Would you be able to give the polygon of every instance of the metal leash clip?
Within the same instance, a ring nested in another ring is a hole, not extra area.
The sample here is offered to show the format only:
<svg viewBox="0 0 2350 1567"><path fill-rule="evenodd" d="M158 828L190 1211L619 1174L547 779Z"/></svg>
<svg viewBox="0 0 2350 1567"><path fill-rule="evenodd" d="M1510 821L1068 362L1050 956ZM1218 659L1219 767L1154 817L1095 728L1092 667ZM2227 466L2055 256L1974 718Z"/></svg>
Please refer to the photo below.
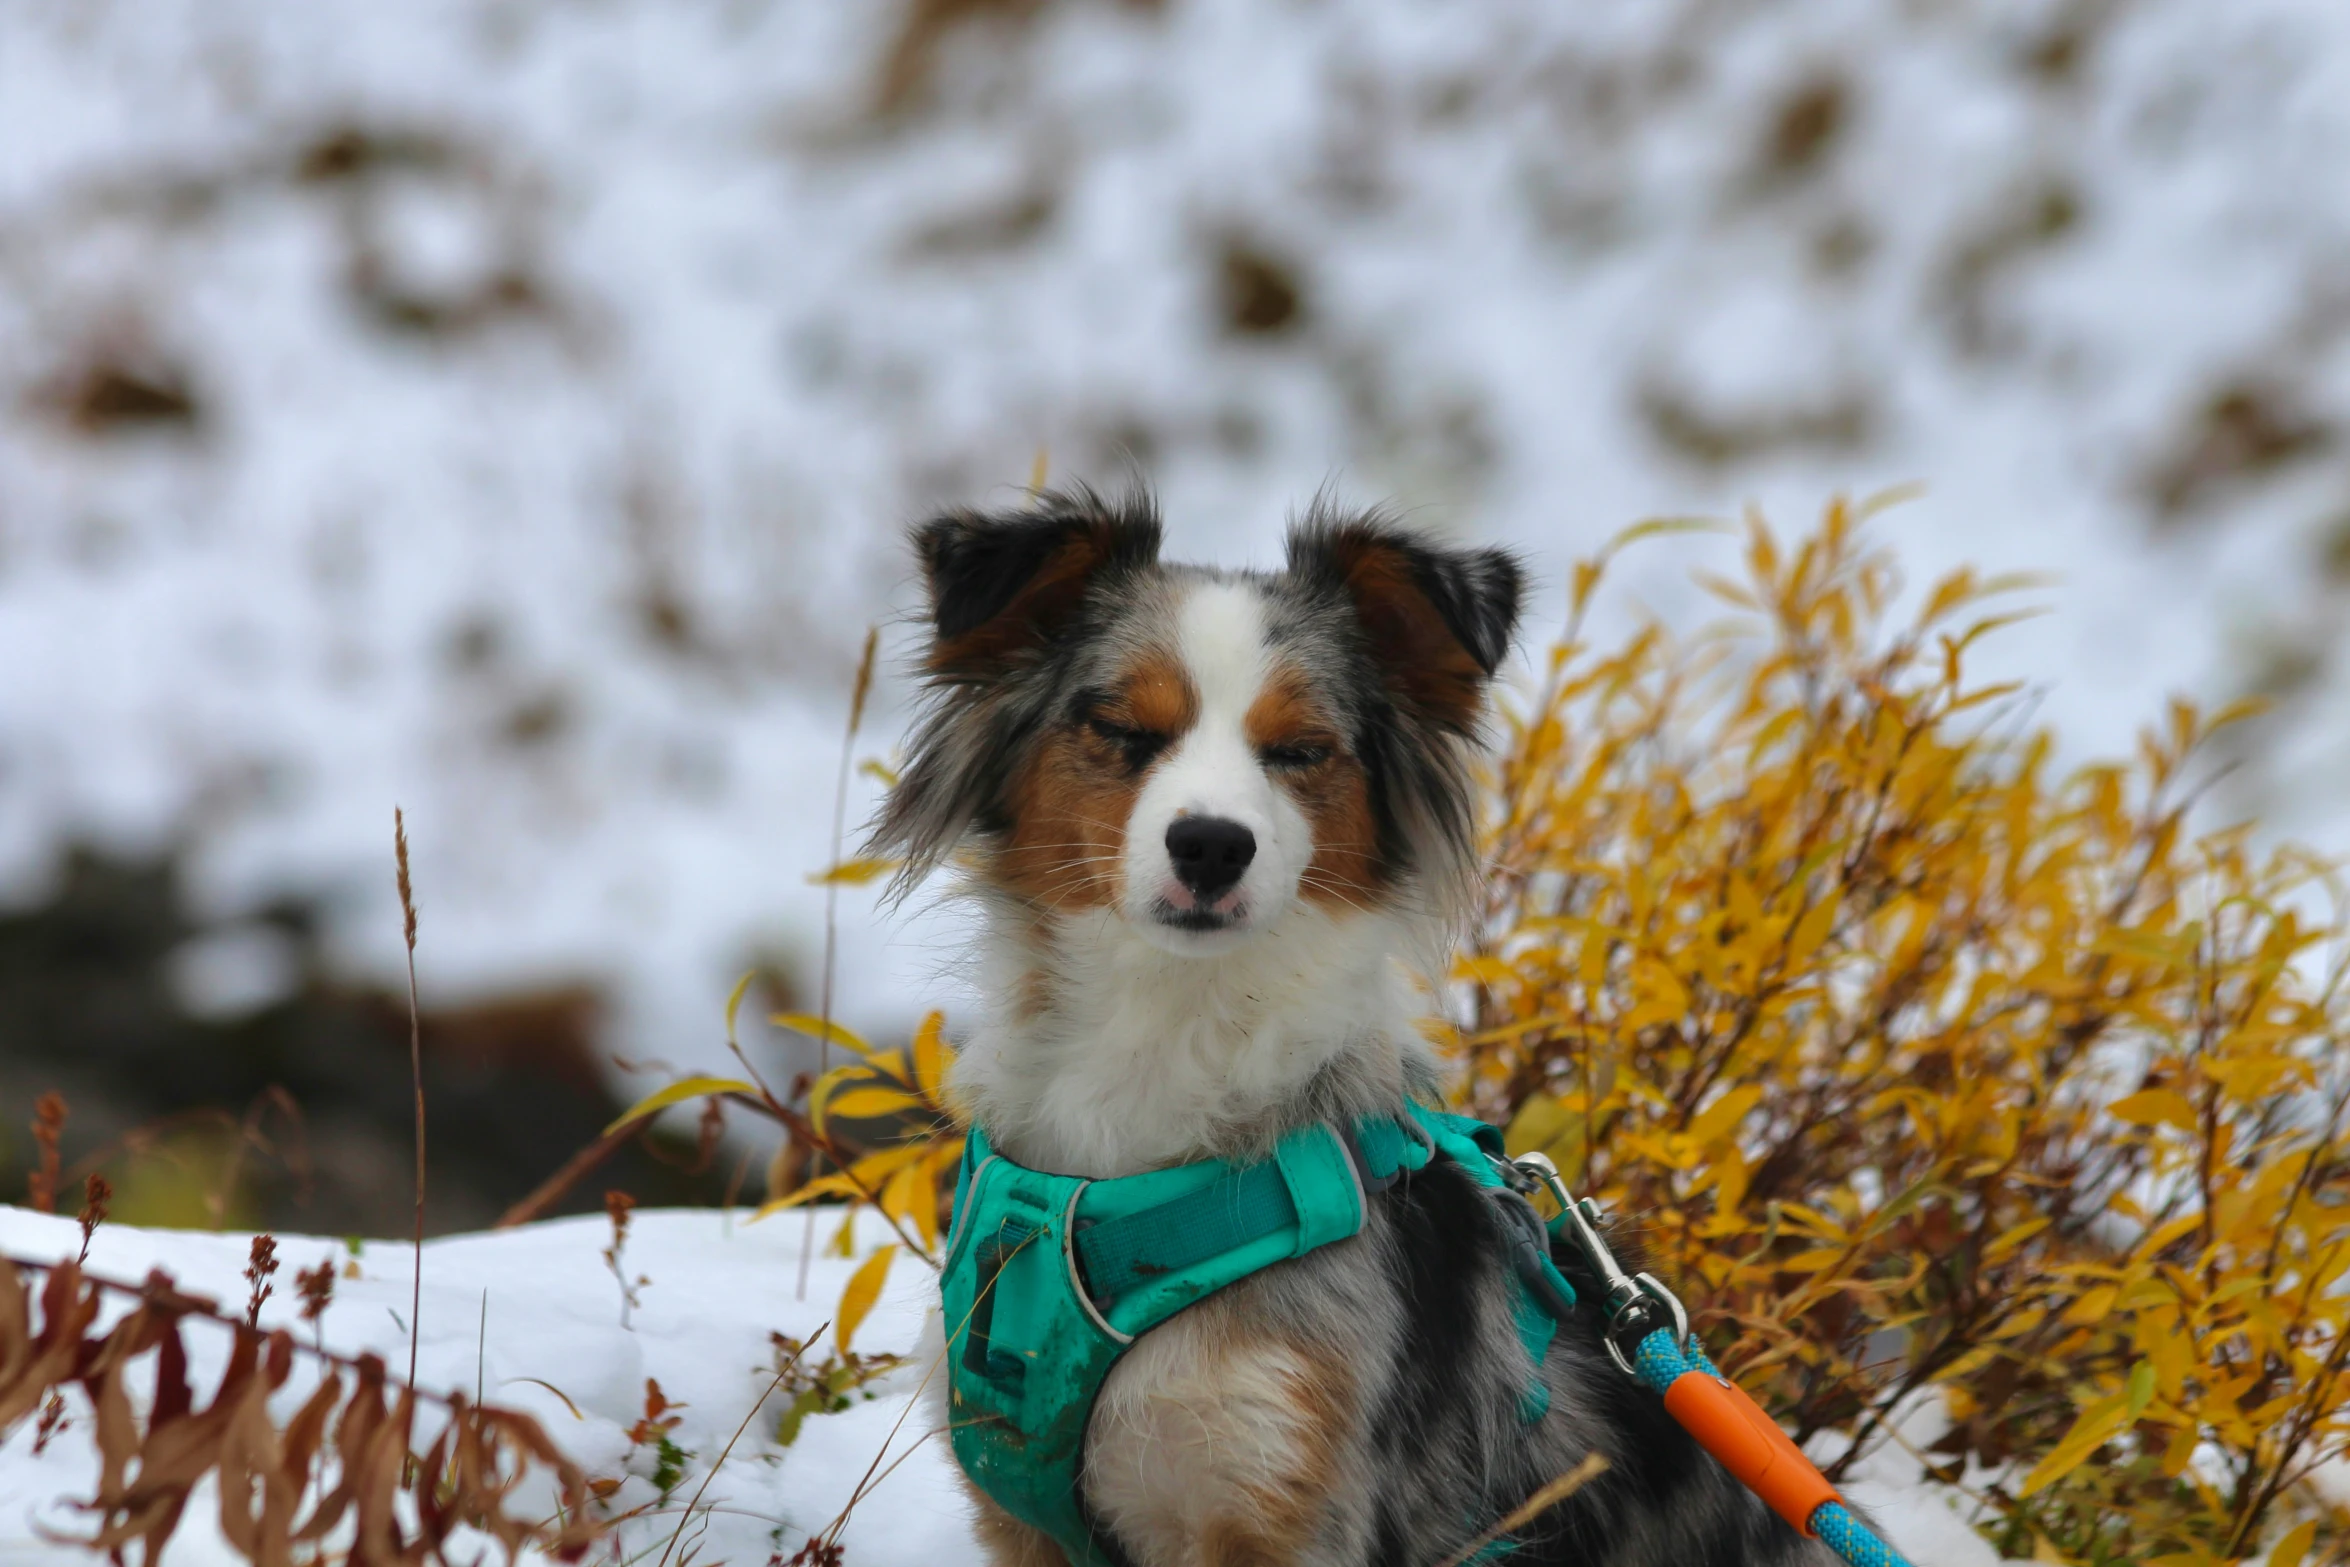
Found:
<svg viewBox="0 0 2350 1567"><path fill-rule="evenodd" d="M1612 1359L1627 1375L1639 1375L1624 1346L1627 1341L1634 1346L1669 1319L1675 1345L1686 1356L1691 1331L1685 1308L1676 1295L1648 1272L1626 1275L1600 1231L1606 1217L1593 1198L1574 1199L1552 1161L1537 1151L1511 1161L1516 1170L1548 1191L1561 1210L1557 1220L1592 1271L1599 1276L1606 1294L1603 1340Z"/></svg>

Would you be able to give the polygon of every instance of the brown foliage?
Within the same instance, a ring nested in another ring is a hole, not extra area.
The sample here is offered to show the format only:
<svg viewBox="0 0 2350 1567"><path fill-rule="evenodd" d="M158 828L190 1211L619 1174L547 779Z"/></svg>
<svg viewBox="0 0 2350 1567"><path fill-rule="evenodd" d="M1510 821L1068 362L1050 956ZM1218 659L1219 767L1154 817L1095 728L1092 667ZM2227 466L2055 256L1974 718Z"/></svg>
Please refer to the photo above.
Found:
<svg viewBox="0 0 2350 1567"><path fill-rule="evenodd" d="M481 1554L469 1535L487 1535L511 1559L527 1545L569 1561L582 1557L601 1528L587 1513L585 1478L528 1416L451 1397L429 1400L446 1415L425 1453L411 1451L420 1398L389 1383L380 1358L343 1359L303 1348L284 1332L263 1333L155 1273L137 1288L89 1276L75 1263L39 1264L0 1259L0 1432L42 1408L44 1435L62 1424L61 1388L77 1385L89 1403L101 1470L97 1493L83 1505L96 1526L77 1542L117 1555L135 1543L153 1565L183 1520L191 1495L207 1476L217 1477L220 1528L233 1549L261 1567L289 1567L331 1548L352 1564L449 1567L452 1544L469 1563ZM184 1326L192 1321L233 1336L228 1362L208 1401L191 1384ZM324 1372L316 1388L281 1428L268 1406L304 1357ZM552 1477L562 1504L553 1520L517 1515L517 1490L535 1471ZM101 1335L92 1331L108 1292L136 1300L134 1310ZM130 1390L151 1376L154 1394L143 1417ZM27 1270L46 1271L38 1290L24 1278Z"/></svg>
<svg viewBox="0 0 2350 1567"><path fill-rule="evenodd" d="M37 1165L28 1178L28 1206L38 1212L53 1213L60 1182L60 1143L69 1112L66 1101L56 1092L46 1092L37 1100L31 1129L38 1151Z"/></svg>

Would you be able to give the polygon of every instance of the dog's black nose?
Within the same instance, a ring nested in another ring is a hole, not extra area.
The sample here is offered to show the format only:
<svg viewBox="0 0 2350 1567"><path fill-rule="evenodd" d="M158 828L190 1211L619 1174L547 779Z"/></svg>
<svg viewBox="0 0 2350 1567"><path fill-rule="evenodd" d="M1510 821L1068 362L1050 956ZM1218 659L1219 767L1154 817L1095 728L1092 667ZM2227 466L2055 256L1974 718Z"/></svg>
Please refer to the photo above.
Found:
<svg viewBox="0 0 2350 1567"><path fill-rule="evenodd" d="M1202 903L1210 902L1234 886L1246 871L1257 849L1252 830L1236 822L1216 817L1178 817L1166 833L1166 846L1177 877Z"/></svg>

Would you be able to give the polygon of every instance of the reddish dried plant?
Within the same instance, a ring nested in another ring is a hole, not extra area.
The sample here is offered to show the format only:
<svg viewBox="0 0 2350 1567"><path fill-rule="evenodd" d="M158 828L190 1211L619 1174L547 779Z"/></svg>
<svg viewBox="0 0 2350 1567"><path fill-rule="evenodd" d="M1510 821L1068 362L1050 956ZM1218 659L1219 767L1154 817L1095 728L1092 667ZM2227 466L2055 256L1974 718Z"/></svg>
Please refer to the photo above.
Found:
<svg viewBox="0 0 2350 1567"><path fill-rule="evenodd" d="M527 1548L567 1561L580 1560L602 1531L589 1512L586 1478L530 1417L451 1395L440 1399L393 1385L379 1356L343 1357L301 1347L284 1331L264 1334L155 1272L140 1287L92 1277L72 1262L46 1265L0 1258L0 1435L38 1409L48 1436L64 1426L62 1388L76 1384L91 1404L100 1471L96 1493L83 1504L97 1524L80 1543L118 1558L135 1542L146 1562L159 1561L201 1482L216 1480L219 1525L233 1551L262 1567L321 1559L329 1544L354 1567L454 1567L449 1547L470 1564L486 1534L510 1561ZM233 1336L229 1361L207 1400L189 1382L188 1325ZM517 1490L535 1473L553 1478L561 1508L553 1520L519 1510ZM305 1361L318 1372L315 1388L281 1426L270 1404ZM93 1331L107 1294L135 1300L135 1308L102 1334ZM423 1454L411 1448L421 1411L439 1427ZM34 1269L47 1273L37 1290L24 1276Z"/></svg>
<svg viewBox="0 0 2350 1567"><path fill-rule="evenodd" d="M274 1237L263 1234L254 1236L250 1244L248 1265L243 1275L248 1285L249 1292L246 1313L246 1326L257 1328L260 1309L275 1290L271 1281L279 1270Z"/></svg>
<svg viewBox="0 0 2350 1567"><path fill-rule="evenodd" d="M36 1428L33 1452L36 1457L43 1455L56 1435L70 1425L62 1393L52 1390L43 1404Z"/></svg>
<svg viewBox="0 0 2350 1567"><path fill-rule="evenodd" d="M62 1133L68 1117L67 1103L62 1096L52 1091L42 1094L36 1103L31 1131L37 1150L37 1164L28 1178L28 1206L40 1213L54 1213L60 1181Z"/></svg>
<svg viewBox="0 0 2350 1567"><path fill-rule="evenodd" d="M311 1269L298 1270L295 1276L295 1286L302 1303L299 1314L302 1321L309 1322L321 1333L323 1315L333 1298L336 1276L334 1261L331 1255Z"/></svg>
<svg viewBox="0 0 2350 1567"><path fill-rule="evenodd" d="M78 1216L81 1240L77 1261L86 1263L96 1229L107 1220L112 1192L110 1184L103 1175L92 1171L85 1180L85 1202Z"/></svg>
<svg viewBox="0 0 2350 1567"><path fill-rule="evenodd" d="M620 1289L622 1299L621 1324L624 1329L629 1326L631 1312L640 1303L636 1288L627 1275L624 1256L631 1215L637 1202L630 1195L620 1190L608 1190L605 1195L605 1207L612 1229L611 1242L602 1254Z"/></svg>

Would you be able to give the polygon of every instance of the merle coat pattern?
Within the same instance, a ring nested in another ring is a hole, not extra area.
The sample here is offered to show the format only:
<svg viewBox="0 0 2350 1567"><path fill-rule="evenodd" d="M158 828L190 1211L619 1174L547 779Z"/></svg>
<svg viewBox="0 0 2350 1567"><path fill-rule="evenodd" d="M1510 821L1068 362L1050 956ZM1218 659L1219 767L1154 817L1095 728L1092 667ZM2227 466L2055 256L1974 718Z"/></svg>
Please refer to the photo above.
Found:
<svg viewBox="0 0 2350 1567"><path fill-rule="evenodd" d="M982 917L977 962L987 1017L961 1052L951 1084L1005 1155L1033 1167L1101 1179L1201 1157L1258 1155L1294 1126L1397 1108L1440 1087L1409 973L1436 973L1474 885L1471 769L1489 685L1521 613L1522 571L1506 552L1450 548L1380 518L1318 508L1291 531L1284 571L1252 574L1162 563L1155 507L1076 490L1007 514L950 513L915 532L929 597L928 706L872 847L904 857L906 889L953 856ZM1084 1495L1099 1532L1135 1567L1436 1567L1543 1485L1598 1450L1609 1470L1520 1532L1512 1567L1718 1567L1832 1563L1720 1470L1603 1351L1592 1312L1577 1311L1537 1371L1514 1332L1502 1239L1489 1197L1441 1160L1374 1197L1363 1234L1254 1275L1143 1336L1110 1373L1088 1424ZM1058 1547L977 1497L982 1542L1002 1567L1056 1567ZM1517 1411L1532 1375L1549 1382L1549 1410L1531 1425ZM1586 1302L1597 1286L1561 1257Z"/></svg>

